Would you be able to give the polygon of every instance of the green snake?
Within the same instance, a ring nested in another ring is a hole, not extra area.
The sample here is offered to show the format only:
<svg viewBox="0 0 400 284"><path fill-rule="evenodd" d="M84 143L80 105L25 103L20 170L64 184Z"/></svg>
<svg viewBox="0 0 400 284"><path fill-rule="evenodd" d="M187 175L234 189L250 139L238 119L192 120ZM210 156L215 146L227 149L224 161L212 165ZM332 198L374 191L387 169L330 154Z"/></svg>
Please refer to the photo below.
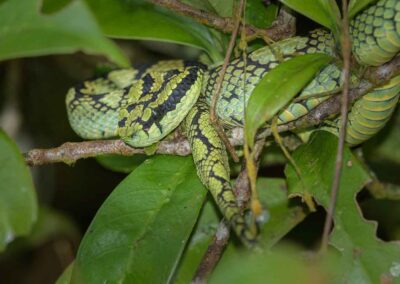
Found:
<svg viewBox="0 0 400 284"><path fill-rule="evenodd" d="M132 147L146 147L161 140L179 126L183 125L191 147L199 178L211 193L224 216L238 236L246 244L254 244L258 233L256 226L251 222L247 222L239 209L230 182L230 171L225 147L209 119L209 107L221 66L208 69L205 65L194 61L170 60L124 69L115 70L101 77L86 81L70 89L66 97L67 110L70 123L75 132L84 139L99 139L119 137ZM216 106L216 113L225 127L243 126L245 106L253 89L265 74L281 62L300 54L324 53L335 57L335 43L331 34L323 30L317 30L304 37L293 37L259 49L247 55L246 64L241 57L229 63L222 85L222 91ZM350 30L354 55L360 65L367 66L379 66L396 56L400 50L400 2L396 0L381 0L369 7L351 21ZM360 99L352 106L349 117L346 140L350 145L357 145L371 137L383 127L392 114L399 99L400 83L400 76L394 78L386 85L374 90ZM279 124L293 121L306 114L327 98L311 96L336 90L342 86L340 66L332 64L322 70L303 90L298 97L308 97L302 101L294 102L279 113ZM246 81L246 91L242 89L244 77ZM278 50L281 58L277 58L275 50Z"/></svg>

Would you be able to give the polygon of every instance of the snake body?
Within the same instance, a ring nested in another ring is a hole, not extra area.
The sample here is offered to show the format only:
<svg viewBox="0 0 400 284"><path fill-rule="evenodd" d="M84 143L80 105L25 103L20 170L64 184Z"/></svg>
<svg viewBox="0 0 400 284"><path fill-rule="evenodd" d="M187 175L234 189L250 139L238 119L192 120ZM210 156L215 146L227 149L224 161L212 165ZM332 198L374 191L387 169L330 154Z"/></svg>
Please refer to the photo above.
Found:
<svg viewBox="0 0 400 284"><path fill-rule="evenodd" d="M230 182L228 159L225 148L209 120L209 103L215 89L216 82L221 66L207 70L206 66L196 62L177 60L169 60L132 68L112 71L105 76L86 81L70 89L66 97L67 111L71 126L80 137L87 139L99 139L113 137L120 137L128 144L134 147L145 147L162 139L183 122L192 151L199 178L212 194L223 214L242 241L247 244L252 244L255 240L257 233L255 226L244 219L237 204ZM253 89L265 74L281 62L300 54L321 53L335 56L335 45L332 35L322 30L313 31L308 37L293 37L262 48L248 55L245 62L240 58L229 63L222 85L221 95L217 103L216 112L221 122L227 127L243 126L245 106ZM352 20L350 30L353 46L353 53L360 64L378 66L396 56L400 50L400 2L393 0L380 0L357 16ZM374 90L357 101L350 111L346 140L350 145L360 144L381 129L390 117L399 99L400 85L400 76L394 78L386 85ZM342 86L340 66L332 64L325 68L304 88L298 97L304 97L336 90ZM306 114L328 97L315 97L292 103L279 113L279 124L295 120Z"/></svg>

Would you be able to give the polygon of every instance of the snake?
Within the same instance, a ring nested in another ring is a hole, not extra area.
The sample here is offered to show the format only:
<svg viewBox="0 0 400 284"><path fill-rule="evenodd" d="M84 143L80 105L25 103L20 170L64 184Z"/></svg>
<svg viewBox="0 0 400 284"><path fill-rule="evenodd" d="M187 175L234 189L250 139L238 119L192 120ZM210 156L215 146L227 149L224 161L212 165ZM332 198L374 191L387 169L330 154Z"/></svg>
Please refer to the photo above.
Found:
<svg viewBox="0 0 400 284"><path fill-rule="evenodd" d="M244 244L251 246L257 243L259 232L258 226L246 218L238 204L230 182L230 171L226 149L210 119L210 104L222 66L209 67L197 61L178 60L160 61L143 65L134 65L130 68L112 70L108 73L82 82L71 88L66 95L66 105L69 122L73 130L84 139L102 139L118 137L131 147L147 147L163 139L181 125L188 138L197 172L201 181L210 192L224 217ZM335 57L337 52L337 46L331 33L319 28L305 36L295 36L266 46L247 54L245 59L241 57L230 61L222 81L221 93L216 105L216 113L221 124L227 129L234 127L243 127L245 107L252 92L262 78L271 70L284 61L302 54L322 53ZM396 0L380 0L362 11L351 20L349 30L352 43L352 53L360 66L380 66L395 57L400 52L400 2ZM399 100L400 84L400 76L396 76L385 85L373 90L356 101L350 110L346 136L346 141L351 147L362 143L377 133L390 118ZM305 115L328 98L313 95L332 92L343 86L340 64L332 63L320 71L297 96L306 98L291 103L278 113L278 124L288 123ZM355 78L353 83L357 83L359 79Z"/></svg>

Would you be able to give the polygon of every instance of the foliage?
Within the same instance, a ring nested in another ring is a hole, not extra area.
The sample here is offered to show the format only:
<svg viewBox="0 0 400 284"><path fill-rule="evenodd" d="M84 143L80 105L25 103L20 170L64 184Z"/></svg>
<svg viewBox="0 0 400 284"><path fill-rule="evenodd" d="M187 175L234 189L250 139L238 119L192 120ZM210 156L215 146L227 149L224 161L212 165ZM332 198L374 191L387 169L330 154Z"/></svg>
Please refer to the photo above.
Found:
<svg viewBox="0 0 400 284"><path fill-rule="evenodd" d="M0 189L0 214L1 218L0 225L0 250L4 250L7 244L13 241L15 238L29 234L32 227L37 218L37 202L36 195L31 177L28 169L24 162L23 158L14 142L2 131L0 131L0 164L3 165L0 169L0 178L1 182Z"/></svg>
<svg viewBox="0 0 400 284"><path fill-rule="evenodd" d="M148 159L144 156L132 157L98 156L97 161L107 169L128 174L113 190L98 210L80 243L75 262L67 268L57 283L139 282L146 283L189 283L216 230L221 217L212 200L207 200L206 191L198 179L191 157L155 156ZM310 214L295 197L309 193L322 207L327 208L336 151L337 137L318 130L308 142L295 150L293 157L302 174L302 182L290 164L285 169L286 178L275 179L260 177L257 182L261 201L267 210L260 243L263 251L258 254L243 250L233 236L212 278L211 283L231 282L274 283L279 279L284 282L308 283L318 280L331 283L377 283L384 280L399 280L400 248L398 243L380 241L376 235L376 225L364 219L357 200L358 194L372 178L367 166L349 148L345 148L343 173L339 198L336 208L330 250L321 260L322 264L304 260L302 247L286 248L282 239ZM68 1L46 0L2 0L0 4L0 60L47 55L74 53L78 50L90 55L102 55L115 64L123 67L129 64L123 50L107 37L120 39L171 42L193 47L205 53L213 63L222 60L226 49L228 36L216 30L141 0L80 0ZM15 143L1 130L0 135L0 221L0 249L4 249L14 238L28 235L37 219L38 203L30 174ZM330 59L322 55L297 57L286 62L268 74L254 92L247 110L248 140L251 144L259 126L276 114ZM381 135L365 145L366 160L381 178L387 171L398 172L400 165L400 157L398 148L400 117L398 112L396 117ZM282 0L285 4L335 32L340 34L340 13L335 1L310 1ZM255 0L247 0L246 23L263 28L270 26L277 14L278 4L266 6ZM33 236L41 236L39 241L57 232L76 230L71 224L58 217L46 217L36 224ZM185 0L187 4L227 17L232 14L233 0ZM351 0L349 15L353 16L372 1ZM390 230L399 232L399 223L393 220ZM378 208L369 196L368 208ZM391 201L391 206L399 206L398 201ZM48 225L56 229L46 232ZM32 246L39 244L33 237ZM400 185L400 179L390 181ZM50 79L44 84L53 84ZM386 213L385 218L394 217Z"/></svg>
<svg viewBox="0 0 400 284"><path fill-rule="evenodd" d="M322 54L305 54L294 58L280 64L264 76L253 91L248 103L246 115L246 128L245 126L246 138L250 147L253 147L255 135L259 127L269 121L298 94L301 89L314 77L317 72L331 60L329 56Z"/></svg>

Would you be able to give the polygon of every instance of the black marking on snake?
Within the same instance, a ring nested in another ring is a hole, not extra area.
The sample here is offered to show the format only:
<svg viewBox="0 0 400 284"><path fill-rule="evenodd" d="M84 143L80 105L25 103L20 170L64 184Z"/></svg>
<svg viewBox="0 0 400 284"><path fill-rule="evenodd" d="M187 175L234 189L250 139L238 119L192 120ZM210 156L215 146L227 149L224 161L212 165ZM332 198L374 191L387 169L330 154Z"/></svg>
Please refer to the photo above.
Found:
<svg viewBox="0 0 400 284"><path fill-rule="evenodd" d="M121 128L125 126L127 119L127 117L124 117L118 121L118 126Z"/></svg>
<svg viewBox="0 0 400 284"><path fill-rule="evenodd" d="M80 104L74 104L77 100L90 96L91 100L97 103L101 104L102 108L105 105L107 109L116 110L123 106L126 102L126 100L121 100L119 104L115 107L112 107L108 105L101 102L100 100L109 94L109 92L107 92L96 94L83 94L81 91L82 87L84 90L83 84L82 86L83 82L81 87L77 86L74 87L75 93L75 98L69 102L68 107L73 111ZM124 97L129 91L131 87L130 85L126 87L118 90L123 90L123 94L122 97Z"/></svg>
<svg viewBox="0 0 400 284"><path fill-rule="evenodd" d="M133 68L137 70L137 73L135 77L136 80L140 79L143 75L144 74L146 73L147 69L148 69L152 66L158 62L152 62L154 63L137 64L132 65Z"/></svg>
<svg viewBox="0 0 400 284"><path fill-rule="evenodd" d="M149 74L147 74L142 78L143 82L143 85L142 94L146 95L146 94L150 93L151 88L153 87L154 81L153 77Z"/></svg>
<svg viewBox="0 0 400 284"><path fill-rule="evenodd" d="M90 106L93 108L99 110L104 107L109 110L113 110L114 111L119 110L121 106L120 105L114 106L116 107L111 107L111 106L100 101L101 97L100 98L96 98L96 100L93 99L93 100L95 103ZM71 110L72 109L73 110L77 107L82 105L72 105L70 101ZM100 106L95 106L97 104Z"/></svg>
<svg viewBox="0 0 400 284"><path fill-rule="evenodd" d="M164 80L167 81L171 80L171 79L177 75L178 75L182 72L181 71L177 69L172 69L174 70L168 70L164 76Z"/></svg>
<svg viewBox="0 0 400 284"><path fill-rule="evenodd" d="M185 68L190 67L196 67L200 69L206 70L207 69L207 65L201 63L197 61L189 60L185 60L183 63Z"/></svg>
<svg viewBox="0 0 400 284"><path fill-rule="evenodd" d="M140 123L144 130L148 130L154 123L159 125L160 122L167 113L173 111L180 102L182 98L186 95L188 91L192 86L194 82L198 79L198 68L193 68L188 70L189 74L182 79L177 85L176 87L164 102L152 109L152 115L147 121L143 121L139 116L136 121L133 121L132 124L136 122ZM138 102L143 104L145 109L148 105L152 101L156 100L158 96L151 96L153 98L145 102ZM161 86L159 90L163 90L168 82L164 80L162 88ZM132 110L137 104L132 104L132 107L128 105L128 111Z"/></svg>

